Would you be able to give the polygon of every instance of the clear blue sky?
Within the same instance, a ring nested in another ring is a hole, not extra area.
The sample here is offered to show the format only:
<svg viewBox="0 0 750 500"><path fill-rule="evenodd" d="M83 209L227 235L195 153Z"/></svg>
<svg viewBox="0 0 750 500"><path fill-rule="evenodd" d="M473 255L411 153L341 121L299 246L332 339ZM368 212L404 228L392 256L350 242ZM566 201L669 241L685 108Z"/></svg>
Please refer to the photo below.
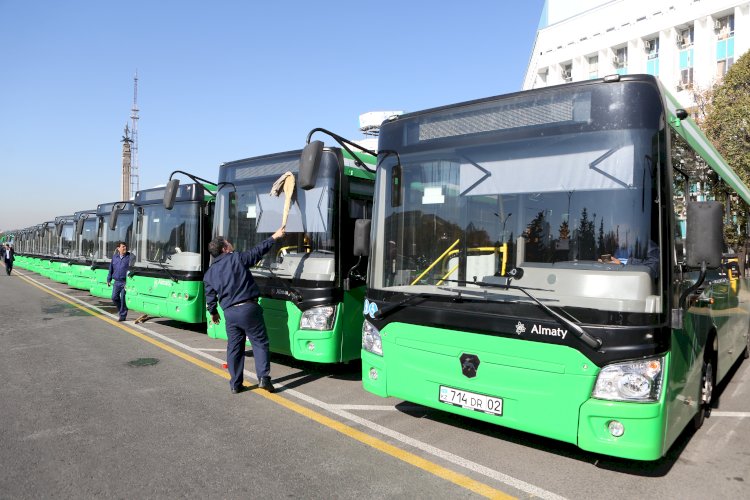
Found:
<svg viewBox="0 0 750 500"><path fill-rule="evenodd" d="M494 0L264 1L129 0L120 2L96 0L0 0L0 179L3 202L0 209L0 230L20 228L120 199L121 139L133 101L133 75L138 70L140 188L162 185L174 169L184 170L215 180L221 162L301 148L310 129L321 126L353 139L363 138L358 129L358 114L379 110L412 111L520 90L543 6L543 0L512 1Z"/></svg>

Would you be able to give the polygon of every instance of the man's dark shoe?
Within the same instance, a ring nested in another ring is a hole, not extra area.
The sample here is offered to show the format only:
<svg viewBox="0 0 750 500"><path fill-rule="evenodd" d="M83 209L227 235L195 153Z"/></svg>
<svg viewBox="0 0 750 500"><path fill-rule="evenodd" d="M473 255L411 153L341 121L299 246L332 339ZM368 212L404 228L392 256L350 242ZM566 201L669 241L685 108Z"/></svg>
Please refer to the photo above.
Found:
<svg viewBox="0 0 750 500"><path fill-rule="evenodd" d="M127 318L125 317L122 317L118 318L119 323L120 322L122 322L126 321Z"/></svg>
<svg viewBox="0 0 750 500"><path fill-rule="evenodd" d="M263 389L271 393L275 393L275 389L271 382L271 378L268 376L264 377L263 377L259 380L258 387L261 389Z"/></svg>
<svg viewBox="0 0 750 500"><path fill-rule="evenodd" d="M242 392L246 390L247 388L243 385L240 386L235 388L232 388L231 390L231 394L237 394Z"/></svg>

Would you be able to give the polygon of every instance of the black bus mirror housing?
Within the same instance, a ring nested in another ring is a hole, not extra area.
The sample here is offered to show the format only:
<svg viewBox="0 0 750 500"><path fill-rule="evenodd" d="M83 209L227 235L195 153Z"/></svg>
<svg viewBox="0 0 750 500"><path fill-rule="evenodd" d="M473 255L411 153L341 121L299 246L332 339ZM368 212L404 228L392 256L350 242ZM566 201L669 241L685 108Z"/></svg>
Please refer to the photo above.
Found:
<svg viewBox="0 0 750 500"><path fill-rule="evenodd" d="M355 225L353 249L354 256L369 256L370 246L370 239L371 219L355 219Z"/></svg>
<svg viewBox="0 0 750 500"><path fill-rule="evenodd" d="M113 208L112 212L110 214L109 222L109 226L110 230L115 230L116 228L118 217L123 208L119 205L115 205Z"/></svg>
<svg viewBox="0 0 750 500"><path fill-rule="evenodd" d="M323 152L324 144L322 141L313 141L306 145L301 154L298 178L297 183L301 189L308 190L315 187L318 172Z"/></svg>
<svg viewBox="0 0 750 500"><path fill-rule="evenodd" d="M705 263L706 268L716 269L721 265L723 241L723 206L721 202L715 201L707 201L705 202L689 202L687 206L687 222L685 247L688 267L699 268Z"/></svg>
<svg viewBox="0 0 750 500"><path fill-rule="evenodd" d="M178 189L180 183L178 179L170 179L167 183L164 194L163 203L164 208L168 210L172 210L176 199Z"/></svg>

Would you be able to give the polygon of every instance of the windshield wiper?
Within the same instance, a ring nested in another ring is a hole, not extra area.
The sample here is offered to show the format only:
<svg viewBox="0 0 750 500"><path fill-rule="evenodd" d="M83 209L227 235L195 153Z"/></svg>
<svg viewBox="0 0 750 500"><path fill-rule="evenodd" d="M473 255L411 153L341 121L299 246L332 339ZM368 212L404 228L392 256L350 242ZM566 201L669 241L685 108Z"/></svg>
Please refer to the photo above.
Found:
<svg viewBox="0 0 750 500"><path fill-rule="evenodd" d="M381 308L374 314L374 318L379 320L382 319L388 315L393 311L419 298L427 298L433 296L433 294L421 293L417 293L419 294L410 295L403 299L397 302L393 303L389 303L385 305Z"/></svg>
<svg viewBox="0 0 750 500"><path fill-rule="evenodd" d="M581 326L555 311L531 294L528 288L510 284L513 277L508 277L506 284L481 281L455 280L444 280L461 284L475 284L481 286L495 288L519 290L545 311L571 330L573 334L588 346L595 350L599 350L602 344L601 340L593 336L582 328ZM520 277L522 274L522 270L518 268L513 270L516 277ZM519 276L518 271L521 271Z"/></svg>
<svg viewBox="0 0 750 500"><path fill-rule="evenodd" d="M260 269L267 270L271 275L274 278L281 283L282 287L289 292L292 298L293 302L297 303L302 301L303 297L300 293L285 281L281 278L277 276L269 266L255 266Z"/></svg>
<svg viewBox="0 0 750 500"><path fill-rule="evenodd" d="M158 261L152 261L156 263L166 271L172 281L179 284L179 280L175 277L177 276L173 275L169 268L164 262Z"/></svg>

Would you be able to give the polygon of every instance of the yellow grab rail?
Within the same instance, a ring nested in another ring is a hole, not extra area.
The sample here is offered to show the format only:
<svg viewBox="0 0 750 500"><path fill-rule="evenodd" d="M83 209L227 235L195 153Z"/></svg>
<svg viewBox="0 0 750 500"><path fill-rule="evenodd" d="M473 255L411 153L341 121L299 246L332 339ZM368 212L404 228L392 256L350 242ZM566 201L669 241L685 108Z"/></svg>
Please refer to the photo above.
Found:
<svg viewBox="0 0 750 500"><path fill-rule="evenodd" d="M460 239L458 239L444 252L421 274L411 283L412 286L417 284L425 275L429 273L430 270L446 256L447 256L454 247L459 243Z"/></svg>
<svg viewBox="0 0 750 500"><path fill-rule="evenodd" d="M501 252L502 254L501 276L505 276L506 267L508 258L507 249L508 251L508 245L506 241L499 247L473 247L466 250L469 251L486 251ZM458 263L453 267L438 281L437 285L441 285L458 267ZM448 252L448 257L459 253L459 250L453 250Z"/></svg>

